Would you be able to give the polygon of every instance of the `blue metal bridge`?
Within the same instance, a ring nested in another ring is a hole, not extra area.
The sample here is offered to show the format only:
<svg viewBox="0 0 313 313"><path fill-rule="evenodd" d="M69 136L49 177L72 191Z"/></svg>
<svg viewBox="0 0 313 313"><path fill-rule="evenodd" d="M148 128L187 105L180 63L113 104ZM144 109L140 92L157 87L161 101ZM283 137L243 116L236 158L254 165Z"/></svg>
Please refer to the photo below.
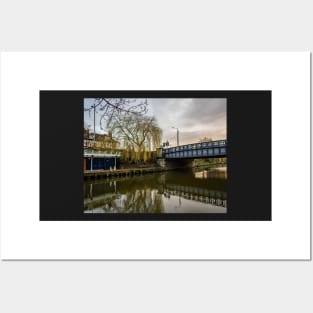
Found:
<svg viewBox="0 0 313 313"><path fill-rule="evenodd" d="M191 159L202 158L227 157L227 140L219 140L217 141L213 141L183 145L178 146L169 148L162 148L162 157L165 159Z"/></svg>

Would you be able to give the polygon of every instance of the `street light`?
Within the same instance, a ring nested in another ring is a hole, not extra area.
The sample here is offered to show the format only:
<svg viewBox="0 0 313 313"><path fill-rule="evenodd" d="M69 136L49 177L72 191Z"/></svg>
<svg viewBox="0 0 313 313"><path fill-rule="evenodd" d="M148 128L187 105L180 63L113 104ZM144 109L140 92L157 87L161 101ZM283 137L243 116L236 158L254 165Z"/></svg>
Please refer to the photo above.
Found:
<svg viewBox="0 0 313 313"><path fill-rule="evenodd" d="M94 114L94 121L93 125L94 124L93 145L93 151L95 151L95 121L96 111L96 107L95 103L89 108L93 108ZM93 170L93 153L91 156L91 170Z"/></svg>
<svg viewBox="0 0 313 313"><path fill-rule="evenodd" d="M172 128L177 130L177 146L179 146L179 129L175 127L172 126Z"/></svg>

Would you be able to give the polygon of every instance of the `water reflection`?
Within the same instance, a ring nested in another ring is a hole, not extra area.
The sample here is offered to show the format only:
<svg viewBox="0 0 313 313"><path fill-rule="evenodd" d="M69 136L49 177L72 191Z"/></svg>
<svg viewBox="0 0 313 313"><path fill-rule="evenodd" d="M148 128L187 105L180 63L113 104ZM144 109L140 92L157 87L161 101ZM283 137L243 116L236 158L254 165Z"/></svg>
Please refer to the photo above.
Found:
<svg viewBox="0 0 313 313"><path fill-rule="evenodd" d="M226 213L227 209L226 176L226 168L213 170L183 171L175 171L160 173L148 174L140 176L119 178L114 178L89 182L85 182L84 187L84 212L87 213Z"/></svg>

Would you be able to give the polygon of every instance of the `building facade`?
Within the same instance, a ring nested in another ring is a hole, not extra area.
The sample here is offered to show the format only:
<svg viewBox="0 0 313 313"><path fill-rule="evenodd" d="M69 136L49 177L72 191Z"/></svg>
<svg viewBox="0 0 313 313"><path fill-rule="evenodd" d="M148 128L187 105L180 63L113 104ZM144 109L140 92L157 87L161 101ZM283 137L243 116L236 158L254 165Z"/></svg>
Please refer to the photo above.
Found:
<svg viewBox="0 0 313 313"><path fill-rule="evenodd" d="M115 150L120 149L120 142L113 138L112 133L112 132L107 133L109 134L95 134L90 132L89 129L84 129L84 149L94 150L101 151Z"/></svg>

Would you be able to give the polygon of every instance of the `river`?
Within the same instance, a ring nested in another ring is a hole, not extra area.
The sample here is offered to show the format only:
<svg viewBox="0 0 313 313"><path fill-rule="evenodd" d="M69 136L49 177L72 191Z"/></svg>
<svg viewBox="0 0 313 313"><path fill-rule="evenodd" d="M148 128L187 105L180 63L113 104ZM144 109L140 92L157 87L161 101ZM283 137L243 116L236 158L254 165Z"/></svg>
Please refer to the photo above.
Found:
<svg viewBox="0 0 313 313"><path fill-rule="evenodd" d="M84 213L227 213L227 195L226 188L227 174L226 167L223 168L209 169L198 169L179 171L171 171L159 173L146 174L138 176L113 178L84 182Z"/></svg>

